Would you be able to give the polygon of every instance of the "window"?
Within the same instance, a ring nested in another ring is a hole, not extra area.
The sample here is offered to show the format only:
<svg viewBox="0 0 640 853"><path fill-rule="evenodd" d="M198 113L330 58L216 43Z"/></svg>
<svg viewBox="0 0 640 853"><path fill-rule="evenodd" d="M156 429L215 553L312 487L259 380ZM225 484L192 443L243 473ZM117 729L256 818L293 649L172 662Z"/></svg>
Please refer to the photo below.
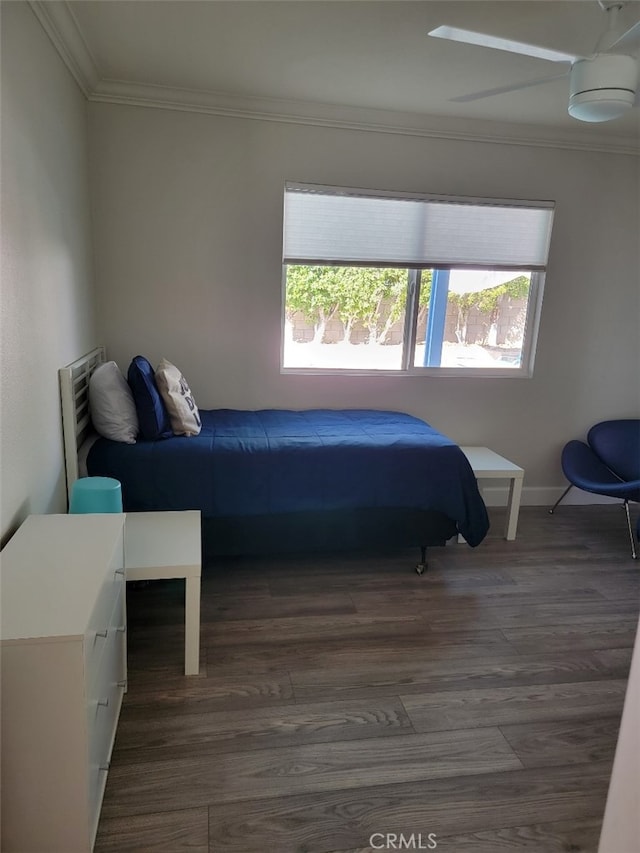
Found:
<svg viewBox="0 0 640 853"><path fill-rule="evenodd" d="M282 364L284 370L333 372L347 371L522 376L531 374L553 214L553 203L431 196L413 196L287 183L285 194L284 245L284 302Z"/></svg>

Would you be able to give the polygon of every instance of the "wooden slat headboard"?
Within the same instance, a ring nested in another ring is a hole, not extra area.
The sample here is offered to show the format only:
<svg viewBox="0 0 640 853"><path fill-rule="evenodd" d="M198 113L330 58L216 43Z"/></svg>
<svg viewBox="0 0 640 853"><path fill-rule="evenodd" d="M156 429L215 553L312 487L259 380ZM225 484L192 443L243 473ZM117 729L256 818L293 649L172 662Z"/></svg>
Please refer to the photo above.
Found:
<svg viewBox="0 0 640 853"><path fill-rule="evenodd" d="M92 429L89 408L89 381L93 372L106 358L104 347L97 347L71 364L59 369L59 377L67 487L67 494L69 499L73 484L79 477L78 453L83 443L90 435Z"/></svg>

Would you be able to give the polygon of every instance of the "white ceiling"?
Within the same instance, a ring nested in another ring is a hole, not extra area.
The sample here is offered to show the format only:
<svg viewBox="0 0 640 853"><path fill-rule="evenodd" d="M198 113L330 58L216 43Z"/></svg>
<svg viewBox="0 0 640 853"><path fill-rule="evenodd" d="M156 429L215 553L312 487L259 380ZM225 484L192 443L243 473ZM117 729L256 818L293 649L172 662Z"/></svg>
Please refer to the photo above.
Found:
<svg viewBox="0 0 640 853"><path fill-rule="evenodd" d="M574 132L605 141L609 136L636 138L640 132L640 108L615 121L592 126L577 122L567 115L568 79L468 103L452 103L450 97L557 73L557 66L543 60L428 37L427 32L442 23L581 54L590 54L606 24L606 15L595 0L515 0L459 2L455 0L372 0L226 0L160 0L73 0L67 4L91 56L103 89L112 81L129 84L161 86L240 98L269 99L394 111L419 115L534 125L567 134ZM640 18L640 2L633 0L621 10L622 21L630 25Z"/></svg>

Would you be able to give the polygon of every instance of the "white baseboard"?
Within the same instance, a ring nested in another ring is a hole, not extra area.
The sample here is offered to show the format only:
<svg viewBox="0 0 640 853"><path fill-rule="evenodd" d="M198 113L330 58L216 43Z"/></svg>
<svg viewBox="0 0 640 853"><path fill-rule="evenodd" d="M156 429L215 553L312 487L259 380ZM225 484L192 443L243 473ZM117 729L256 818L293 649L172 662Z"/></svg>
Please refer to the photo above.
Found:
<svg viewBox="0 0 640 853"><path fill-rule="evenodd" d="M546 506L551 507L560 497L566 487L528 487L524 486L522 491L521 506ZM573 487L561 503L568 505L613 504L622 503L619 499L589 493ZM481 488L483 497L487 506L506 506L508 497L508 487L491 487Z"/></svg>

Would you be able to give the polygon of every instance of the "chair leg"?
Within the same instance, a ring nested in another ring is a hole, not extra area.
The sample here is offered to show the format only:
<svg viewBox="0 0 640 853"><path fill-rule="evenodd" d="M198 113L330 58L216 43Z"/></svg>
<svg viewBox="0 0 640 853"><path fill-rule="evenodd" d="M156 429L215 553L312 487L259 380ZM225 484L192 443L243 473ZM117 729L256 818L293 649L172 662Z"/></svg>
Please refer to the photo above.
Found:
<svg viewBox="0 0 640 853"><path fill-rule="evenodd" d="M629 505L629 501L625 499L624 505L626 516L631 545L632 558L637 560L637 555L634 536L630 516Z"/></svg>
<svg viewBox="0 0 640 853"><path fill-rule="evenodd" d="M548 510L549 514L553 514L553 513L557 507L574 485L570 484L569 485L560 497L553 506L553 507Z"/></svg>

